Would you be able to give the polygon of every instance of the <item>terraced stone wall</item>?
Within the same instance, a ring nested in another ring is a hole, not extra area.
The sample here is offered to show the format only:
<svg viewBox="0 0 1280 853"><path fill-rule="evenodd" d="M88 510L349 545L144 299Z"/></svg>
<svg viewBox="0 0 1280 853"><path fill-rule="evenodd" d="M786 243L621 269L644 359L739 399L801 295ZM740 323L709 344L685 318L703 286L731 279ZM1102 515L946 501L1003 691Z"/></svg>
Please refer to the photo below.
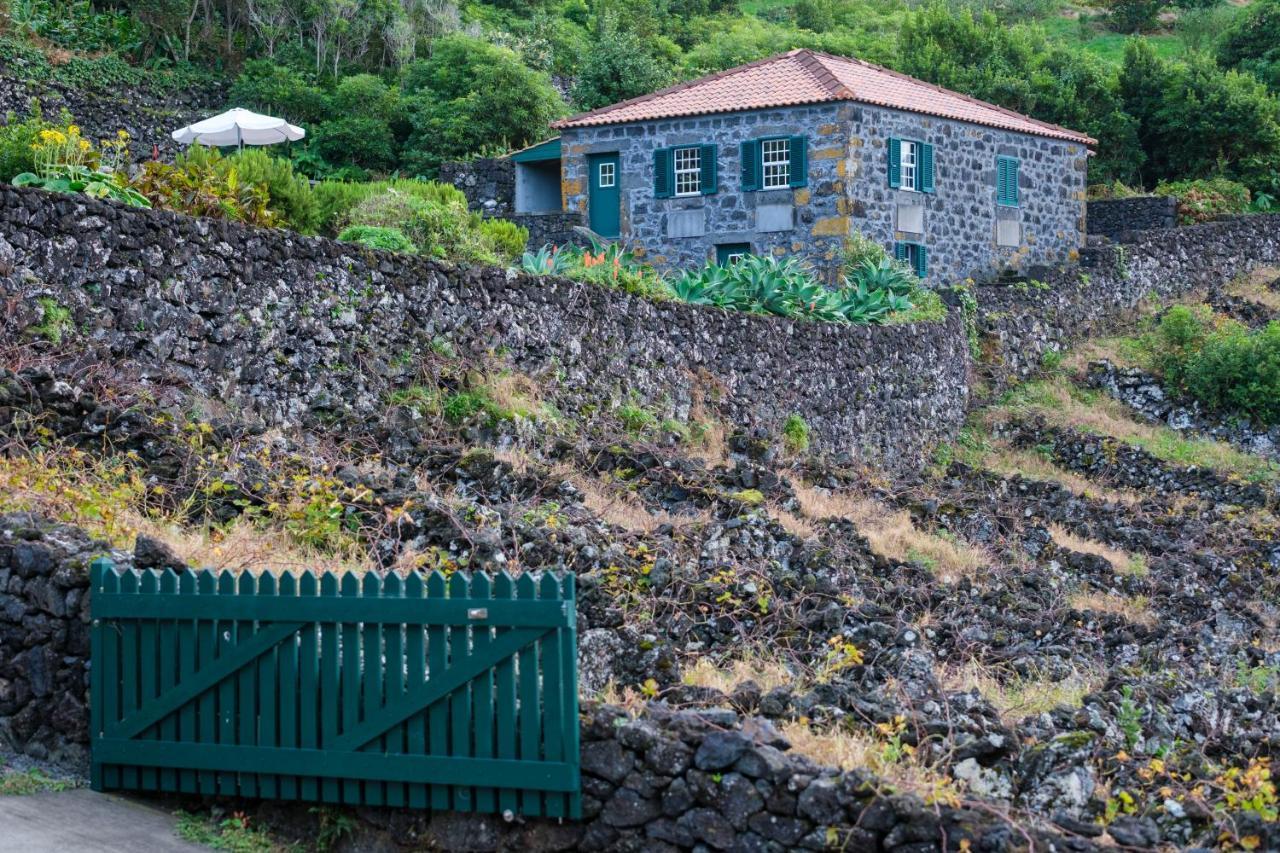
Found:
<svg viewBox="0 0 1280 853"><path fill-rule="evenodd" d="M977 327L984 371L999 384L1032 375L1055 353L1086 336L1099 334L1130 314L1144 299L1180 297L1198 290L1213 289L1258 266L1280 264L1280 214L1256 214L1192 226L1150 230L1131 235L1129 242L1092 248L1085 252L1081 264L1045 271L1044 278L993 283L975 288L978 305Z"/></svg>
<svg viewBox="0 0 1280 853"><path fill-rule="evenodd" d="M1178 198L1167 196L1141 196L1132 198L1095 200L1087 202L1087 230L1089 235L1101 235L1114 239L1128 239L1133 232L1174 227L1177 223Z"/></svg>
<svg viewBox="0 0 1280 853"><path fill-rule="evenodd" d="M955 435L966 404L967 342L958 315L943 323L874 327L795 322L670 302L658 303L604 288L486 268L461 269L425 259L363 250L338 242L46 193L5 187L0 192L0 282L11 309L0 319L0 337L12 342L57 337L96 363L130 369L143 381L175 381L198 395L269 425L323 424L384 411L389 391L419 381L420 357L441 340L472 362L501 352L506 367L528 374L561 413L575 418L638 402L658 417L688 418L700 409L728 423L774 436L792 412L806 418L815 448L895 469L918 466L937 442Z"/></svg>

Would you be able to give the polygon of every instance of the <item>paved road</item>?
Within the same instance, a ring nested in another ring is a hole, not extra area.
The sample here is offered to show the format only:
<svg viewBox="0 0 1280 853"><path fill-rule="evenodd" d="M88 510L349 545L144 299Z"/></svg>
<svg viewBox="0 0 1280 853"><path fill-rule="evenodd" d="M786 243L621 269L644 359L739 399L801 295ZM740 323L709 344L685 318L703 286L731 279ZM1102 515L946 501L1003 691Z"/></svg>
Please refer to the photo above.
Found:
<svg viewBox="0 0 1280 853"><path fill-rule="evenodd" d="M112 794L101 794L84 788L67 791L20 796L0 797L0 853L187 853L208 852L207 848L183 841L174 834L175 819L173 815L152 806Z"/></svg>

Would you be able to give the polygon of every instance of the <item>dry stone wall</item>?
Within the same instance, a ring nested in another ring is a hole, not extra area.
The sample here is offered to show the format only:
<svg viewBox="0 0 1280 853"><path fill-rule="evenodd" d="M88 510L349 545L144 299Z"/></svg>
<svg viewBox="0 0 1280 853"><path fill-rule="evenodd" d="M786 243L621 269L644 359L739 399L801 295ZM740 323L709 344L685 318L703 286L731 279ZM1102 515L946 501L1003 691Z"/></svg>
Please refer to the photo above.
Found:
<svg viewBox="0 0 1280 853"><path fill-rule="evenodd" d="M1178 198L1169 196L1143 196L1123 199L1106 199L1090 201L1087 205L1087 230L1089 235L1100 235L1115 239L1122 239L1133 232L1174 227L1177 223Z"/></svg>
<svg viewBox="0 0 1280 853"><path fill-rule="evenodd" d="M69 310L65 336L102 363L132 368L142 380L174 380L267 425L321 424L383 410L389 391L415 381L415 356L444 338L463 356L502 352L511 368L532 376L563 413L573 415L636 401L661 417L686 418L699 402L727 422L775 434L792 412L806 418L816 448L897 469L919 465L935 443L958 430L966 402L966 338L958 315L943 323L874 327L797 322L669 302L658 303L607 289L490 268L461 269L418 258L359 250L349 244L30 190L3 187L0 192L0 265L13 268L0 283L12 309L0 321L0 335L19 340L44 324L49 305Z"/></svg>

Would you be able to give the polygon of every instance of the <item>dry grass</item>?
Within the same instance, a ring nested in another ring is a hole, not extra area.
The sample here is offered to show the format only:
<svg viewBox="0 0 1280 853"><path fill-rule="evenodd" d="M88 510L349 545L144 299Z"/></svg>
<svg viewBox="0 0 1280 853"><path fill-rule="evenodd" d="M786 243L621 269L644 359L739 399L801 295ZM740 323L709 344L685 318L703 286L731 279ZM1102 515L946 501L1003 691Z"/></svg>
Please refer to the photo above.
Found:
<svg viewBox="0 0 1280 853"><path fill-rule="evenodd" d="M1145 558L1097 541L1077 536L1058 524L1050 524L1049 529L1053 539L1059 546L1073 551L1095 555L1106 559L1117 574L1139 576L1147 574Z"/></svg>
<svg viewBox="0 0 1280 853"><path fill-rule="evenodd" d="M801 540L806 540L818 537L819 533L816 527L807 519L794 513L776 507L771 509L771 513L781 526L790 534Z"/></svg>
<svg viewBox="0 0 1280 853"><path fill-rule="evenodd" d="M907 511L893 509L875 500L846 493L837 493L798 482L793 485L804 514L810 519L843 518L851 520L871 544L873 549L884 556L902 562L917 561L927 566L943 580L951 582L963 577L973 577L992 564L992 556L984 549L917 528Z"/></svg>
<svg viewBox="0 0 1280 853"><path fill-rule="evenodd" d="M694 517L678 516L665 512L653 512L631 493L562 463L554 467L553 471L556 476L568 481L582 493L584 506L595 515L607 523L637 533L652 533L664 524L675 526L694 523L704 523L710 520L709 512Z"/></svg>
<svg viewBox="0 0 1280 853"><path fill-rule="evenodd" d="M1273 268L1261 268L1247 275L1239 277L1227 285L1223 290L1226 295L1259 304L1274 312L1280 313L1280 292L1270 289L1267 285L1276 279L1280 272Z"/></svg>
<svg viewBox="0 0 1280 853"><path fill-rule="evenodd" d="M806 756L822 766L835 767L843 771L862 769L872 771L895 791L917 794L928 803L957 804L961 797L955 781L949 777L944 768L923 762L914 750L894 744L889 734L881 731L870 733L839 726L817 732L804 719L790 722L781 727L782 733L792 745L792 752Z"/></svg>
<svg viewBox="0 0 1280 853"><path fill-rule="evenodd" d="M765 692L781 686L795 685L798 678L779 661L760 655L751 655L719 663L708 657L701 657L690 667L685 670L682 681L688 685L713 689L728 695L739 685L746 681L753 681Z"/></svg>
<svg viewBox="0 0 1280 853"><path fill-rule="evenodd" d="M320 569L340 574L351 572L362 574L374 568L366 555L357 548L338 554L300 546L285 530L259 525L240 519L224 527L185 527L176 523L150 519L137 519L137 531L163 541L188 565L219 570L265 572L276 574Z"/></svg>
<svg viewBox="0 0 1280 853"><path fill-rule="evenodd" d="M946 670L941 677L941 682L946 691L961 692L976 690L999 711L1002 719L1009 724L1028 716L1032 716L1061 707L1079 707L1087 694L1100 688L1105 681L1104 673L1091 670L1076 670L1066 677L1051 677L1044 675L1000 677L999 672L972 659L968 664Z"/></svg>
<svg viewBox="0 0 1280 853"><path fill-rule="evenodd" d="M1280 466L1236 449L1228 444L1208 439L1186 437L1167 427L1139 422L1132 417L1127 407L1104 393L1078 387L1066 377L1059 375L1047 379L1025 383L1012 391L1003 402L982 415L983 426L988 426L1012 415L1020 417L1038 415L1054 425L1108 436L1143 449L1169 464L1206 467L1253 481L1273 481L1280 478Z"/></svg>
<svg viewBox="0 0 1280 853"><path fill-rule="evenodd" d="M1068 605L1074 610L1114 614L1132 623L1148 626L1153 626L1156 622L1156 617L1151 609L1149 600L1144 596L1129 597L1094 591L1073 593L1068 599Z"/></svg>
<svg viewBox="0 0 1280 853"><path fill-rule="evenodd" d="M972 467L989 470L1004 476L1020 475L1029 479L1053 482L1082 497L1131 506L1136 505L1143 500L1143 496L1135 490L1113 488L1099 485L1080 475L1058 466L1034 451L1014 448L1002 440L982 437L977 446L963 452L962 459Z"/></svg>

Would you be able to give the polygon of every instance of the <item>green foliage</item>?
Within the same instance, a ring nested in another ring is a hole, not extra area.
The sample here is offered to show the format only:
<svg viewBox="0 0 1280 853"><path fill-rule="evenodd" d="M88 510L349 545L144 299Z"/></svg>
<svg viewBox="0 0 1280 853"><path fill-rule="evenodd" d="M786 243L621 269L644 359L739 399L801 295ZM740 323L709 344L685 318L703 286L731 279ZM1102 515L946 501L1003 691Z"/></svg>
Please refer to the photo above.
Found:
<svg viewBox="0 0 1280 853"><path fill-rule="evenodd" d="M660 89L672 82L673 74L672 68L653 55L649 47L636 34L619 29L615 23L609 22L592 39L579 71L572 93L574 104L582 110L591 110Z"/></svg>
<svg viewBox="0 0 1280 853"><path fill-rule="evenodd" d="M1118 84L1125 108L1137 123L1137 135L1146 159L1143 175L1150 181L1177 180L1186 177L1221 176L1256 187L1272 179L1272 165L1280 154L1280 104L1254 77L1234 71L1223 72L1208 55L1191 55L1185 63L1160 60L1146 41L1134 40L1128 44Z"/></svg>
<svg viewBox="0 0 1280 853"><path fill-rule="evenodd" d="M266 830L252 825L248 817L238 813L219 821L179 810L175 833L181 838L189 842L229 853L274 853L278 848Z"/></svg>
<svg viewBox="0 0 1280 853"><path fill-rule="evenodd" d="M390 128L383 120L353 114L327 121L315 129L311 145L319 156L328 164L339 164L376 172L390 172L397 164L397 144Z"/></svg>
<svg viewBox="0 0 1280 853"><path fill-rule="evenodd" d="M897 325L913 323L944 322L947 317L948 309L946 304L937 292L917 285L907 293L906 297L912 305L909 309L893 313L888 319L888 323Z"/></svg>
<svg viewBox="0 0 1280 853"><path fill-rule="evenodd" d="M657 418L649 411L637 405L629 403L620 406L617 412L618 419L627 431L634 434L641 433L657 425Z"/></svg>
<svg viewBox="0 0 1280 853"><path fill-rule="evenodd" d="M1133 751L1141 739L1143 731L1141 710L1133 700L1133 688L1129 685L1124 685L1121 690L1122 696L1116 716L1117 725L1124 736L1127 750Z"/></svg>
<svg viewBox="0 0 1280 853"><path fill-rule="evenodd" d="M905 295L894 290L903 283L896 267L882 276L879 266L867 270L868 279L855 278L839 291L830 289L814 279L806 267L793 259L749 256L730 266L709 265L700 270L683 272L671 285L675 297L688 303L796 318L849 323L884 323L895 312L908 310L911 306Z"/></svg>
<svg viewBox="0 0 1280 853"><path fill-rule="evenodd" d="M1262 80L1274 91L1280 91L1280 0L1257 0L1234 18L1231 25L1224 34L1217 53L1218 59L1224 66L1252 73Z"/></svg>
<svg viewBox="0 0 1280 853"><path fill-rule="evenodd" d="M842 258L843 273L847 277L866 262L878 264L882 261L890 259L886 250L881 244L865 236L860 232L855 232L844 244Z"/></svg>
<svg viewBox="0 0 1280 853"><path fill-rule="evenodd" d="M468 209L465 196L453 186L423 182L402 182L361 200L348 214L346 220L350 226L370 226L383 229L398 229L410 240L420 253L442 259L479 263L497 263L499 259L496 245L489 233L483 230L483 220Z"/></svg>
<svg viewBox="0 0 1280 853"><path fill-rule="evenodd" d="M53 123L45 119L38 101L33 100L24 119L19 120L14 112L7 113L4 126L0 126L0 180L9 181L20 173L35 171L34 148L38 142L41 131L71 124L73 120L70 114L63 109L59 122Z"/></svg>
<svg viewBox="0 0 1280 853"><path fill-rule="evenodd" d="M217 150L194 146L170 164L157 161L148 161L140 174L133 179L132 186L155 207L195 216L229 219L259 226L269 227L278 224L279 216L270 208L270 198L266 187L241 181L237 170L229 158L223 158Z"/></svg>
<svg viewBox="0 0 1280 853"><path fill-rule="evenodd" d="M529 237L528 229L513 222L501 219L483 219L479 224L479 229L483 237L490 243L501 260L508 262L514 262L521 257L525 250Z"/></svg>
<svg viewBox="0 0 1280 853"><path fill-rule="evenodd" d="M782 428L783 445L789 453L797 454L806 451L810 445L810 430L809 426L803 417L796 413L792 413L785 421Z"/></svg>
<svg viewBox="0 0 1280 853"><path fill-rule="evenodd" d="M1158 24L1159 14L1165 7L1163 0L1112 0L1108 5L1108 21L1110 28L1117 32L1125 34L1147 32L1156 28Z"/></svg>
<svg viewBox="0 0 1280 853"><path fill-rule="evenodd" d="M514 52L467 36L453 35L438 40L431 57L408 66L404 73L402 86L413 130L405 146L404 164L416 174L432 174L442 160L459 157L495 145L521 147L548 137L548 123L563 112L564 105L546 74L528 69Z"/></svg>
<svg viewBox="0 0 1280 853"><path fill-rule="evenodd" d="M65 48L87 51L116 51L127 52L136 50L143 44L143 29L139 21L122 11L111 9L99 11L87 0L12 0L8 5L8 19L14 28Z"/></svg>
<svg viewBox="0 0 1280 853"><path fill-rule="evenodd" d="M665 281L649 266L639 263L629 251L617 243L601 244L594 242L591 250L569 245L558 247L545 245L536 252L524 252L520 262L522 271L535 275L560 275L579 281L607 287L636 295L659 300L671 298L671 292Z"/></svg>
<svg viewBox="0 0 1280 853"><path fill-rule="evenodd" d="M69 310L51 297L38 297L36 302L41 314L41 322L28 328L28 333L43 338L56 346L61 344L65 332L72 328L71 315Z"/></svg>
<svg viewBox="0 0 1280 853"><path fill-rule="evenodd" d="M1178 215L1181 224L1190 224L1206 221L1223 216L1243 213L1250 209L1252 195L1244 185L1222 178L1214 179L1171 182L1163 182L1156 187L1156 193L1163 195L1174 196L1179 199Z"/></svg>
<svg viewBox="0 0 1280 853"><path fill-rule="evenodd" d="M76 787L74 782L52 778L38 768L21 771L7 769L0 761L0 796L24 796L38 793L63 791Z"/></svg>
<svg viewBox="0 0 1280 853"><path fill-rule="evenodd" d="M1176 306L1170 309L1148 340L1154 366L1161 374L1172 393L1188 396L1201 404L1207 411L1229 416L1243 416L1265 426L1280 423L1280 322L1274 322L1254 332L1236 321L1219 320L1206 310Z"/></svg>
<svg viewBox="0 0 1280 853"><path fill-rule="evenodd" d="M572 253L566 253L551 245L544 245L535 252L524 252L521 258L520 265L523 272L533 275L566 275Z"/></svg>
<svg viewBox="0 0 1280 853"><path fill-rule="evenodd" d="M255 59L246 62L242 72L230 88L229 95L232 101L254 110L286 118L295 123L309 123L322 121L331 115L330 99L320 88L310 84L295 70L277 65L268 60Z"/></svg>
<svg viewBox="0 0 1280 853"><path fill-rule="evenodd" d="M240 182L265 188L268 207L276 214L278 223L306 234L316 233L320 224L320 211L308 180L294 173L292 164L287 160L272 156L262 149L247 148L226 158L226 167L236 169Z"/></svg>
<svg viewBox="0 0 1280 853"><path fill-rule="evenodd" d="M54 192L79 193L98 199L107 199L138 207L150 207L151 203L145 196L129 185L117 173L106 173L80 165L60 164L39 175L29 172L20 173L12 181L14 186L39 188Z"/></svg>
<svg viewBox="0 0 1280 853"><path fill-rule="evenodd" d="M418 247L398 228L361 225L353 225L344 229L337 237L341 241L358 243L370 248L394 252L415 253Z"/></svg>

